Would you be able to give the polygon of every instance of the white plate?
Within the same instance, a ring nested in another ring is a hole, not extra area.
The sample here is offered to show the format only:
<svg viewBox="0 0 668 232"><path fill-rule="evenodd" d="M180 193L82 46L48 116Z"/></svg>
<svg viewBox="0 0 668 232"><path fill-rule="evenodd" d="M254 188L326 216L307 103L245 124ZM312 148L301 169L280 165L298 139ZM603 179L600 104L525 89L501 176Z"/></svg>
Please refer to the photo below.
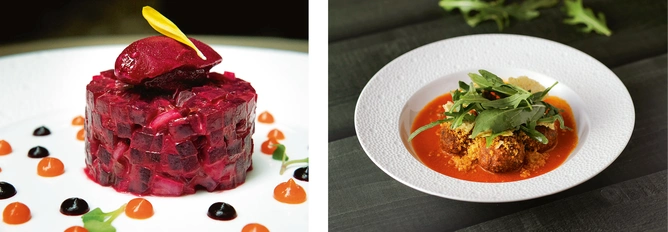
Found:
<svg viewBox="0 0 668 232"><path fill-rule="evenodd" d="M457 200L476 202L506 202L530 199L556 193L579 184L598 174L613 162L625 147L633 131L635 116L632 100L626 88L615 74L600 62L580 51L562 44L543 39L525 36L501 34L489 34L458 37L435 42L415 49L397 58L385 66L367 83L358 100L355 113L355 128L362 147L374 163L390 176L415 189L434 195ZM460 180L436 172L424 165L413 155L412 146L407 141L411 125L416 115L429 101L456 88L459 80L471 81L466 74L483 68L504 78L526 75L547 86L560 81L549 93L564 99L570 104L576 120L579 143L564 163L554 170L539 176L519 181L504 183L483 183Z"/></svg>
<svg viewBox="0 0 668 232"><path fill-rule="evenodd" d="M65 216L58 212L62 201L70 197L80 197L86 200L92 209L99 207L106 212L114 210L136 196L117 192L109 187L102 187L86 178L84 172L84 142L74 139L81 126L71 126L71 121L75 116L84 115L85 99L85 86L93 76L104 70L113 69L115 59L125 46L111 45L52 50L0 57L0 138L9 142L13 148L13 153L0 157L0 180L13 184L18 192L14 197L0 201L1 210L12 201L24 202L31 210L33 219L22 225L9 225L0 221L0 231L63 231L70 226L82 225L81 217ZM211 193L199 190L197 194L180 197L146 197L153 205L156 214L147 220L135 220L123 215L112 222L119 232L130 231L240 231L245 224L256 222L264 225L272 231L306 231L308 223L308 202L296 205L283 204L273 199L273 190L276 185L291 178L293 171L302 165L293 165L283 175L279 175L280 163L261 153L260 147L270 129L277 128L285 133L286 138L283 142L291 159L308 157L308 109L305 104L295 104L307 100L307 95L308 54L267 49L211 45L223 58L223 62L211 71L235 71L236 76L251 82L258 94L257 113L267 110L273 114L276 120L274 124L257 123L254 138L253 170L249 174L245 183L235 189ZM38 160L27 157L28 149L38 145L46 147L52 155L64 161L66 171L63 175L52 178L39 177L36 173ZM236 210L239 217L230 221L215 221L206 216L209 205L219 201L230 203ZM43 125L50 129L52 134L45 137L32 137L32 130ZM297 181L308 193L308 182Z"/></svg>

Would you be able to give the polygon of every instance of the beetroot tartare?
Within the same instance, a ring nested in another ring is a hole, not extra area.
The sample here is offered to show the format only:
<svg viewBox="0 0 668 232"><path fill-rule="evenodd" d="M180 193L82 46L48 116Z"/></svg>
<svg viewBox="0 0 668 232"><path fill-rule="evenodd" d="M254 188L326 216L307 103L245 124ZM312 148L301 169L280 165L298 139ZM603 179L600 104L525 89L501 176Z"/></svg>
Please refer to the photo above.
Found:
<svg viewBox="0 0 668 232"><path fill-rule="evenodd" d="M192 48L164 36L153 36L133 42L117 58L114 70L103 71L87 85L85 130L86 172L91 179L103 186L111 186L118 191L142 195L177 196L194 193L199 188L209 191L231 189L245 182L247 172L251 169L254 125L257 94L249 83L227 72L223 74L208 71L223 60L211 47L194 39L190 39L208 59L201 59Z"/></svg>

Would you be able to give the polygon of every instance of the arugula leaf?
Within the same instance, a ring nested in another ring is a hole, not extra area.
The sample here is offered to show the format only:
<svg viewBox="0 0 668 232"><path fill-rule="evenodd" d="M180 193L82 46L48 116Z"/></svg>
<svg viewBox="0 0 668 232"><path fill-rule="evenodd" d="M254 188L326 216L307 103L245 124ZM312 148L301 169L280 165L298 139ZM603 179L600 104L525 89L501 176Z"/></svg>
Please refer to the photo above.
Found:
<svg viewBox="0 0 668 232"><path fill-rule="evenodd" d="M543 91L540 91L532 94L530 98L533 102L542 101L547 94L554 86L558 84L558 82L555 82L555 83Z"/></svg>
<svg viewBox="0 0 668 232"><path fill-rule="evenodd" d="M529 128L524 126L520 126L520 129L525 132L528 136L534 139L543 144L547 144L549 142L548 140L543 134L536 130L532 128Z"/></svg>
<svg viewBox="0 0 668 232"><path fill-rule="evenodd" d="M493 0L489 1L477 0L440 0L439 6L449 12L458 9L469 26L474 27L484 21L495 21L500 32L510 25L511 18L516 20L527 21L539 17L540 13L537 9L553 7L559 3L559 0L525 0L520 3L513 3L504 5L504 0ZM582 0L564 0L564 5L568 16L573 17L563 21L567 24L575 25L581 23L586 25L581 31L588 32L594 31L609 37L612 33L606 24L605 17L603 13L594 14L592 10L588 8L583 8L582 4Z"/></svg>
<svg viewBox="0 0 668 232"><path fill-rule="evenodd" d="M469 89L469 85L462 81L459 81L459 88L463 90L467 90Z"/></svg>
<svg viewBox="0 0 668 232"><path fill-rule="evenodd" d="M488 2L477 0L440 0L439 5L447 11L451 11L457 8L461 12L467 24L473 27L484 21L491 20L495 21L500 31L509 26L511 17L520 20L529 20L539 16L537 9L541 8L550 7L556 4L559 0L529 0L525 1L520 4L515 3L508 5L504 5L504 0L500 0Z"/></svg>
<svg viewBox="0 0 668 232"><path fill-rule="evenodd" d="M506 110L494 109L487 110L480 112L475 121L475 125L472 132L471 137L474 138L481 133L489 130L493 134L509 130L516 130L520 125L529 121L534 121L539 119L545 112L545 105L533 105L533 110L528 107L524 107Z"/></svg>
<svg viewBox="0 0 668 232"><path fill-rule="evenodd" d="M411 134L408 139L409 142L419 134L422 132L440 124L451 120L446 119L442 119L430 123L419 128L412 133Z"/></svg>
<svg viewBox="0 0 668 232"><path fill-rule="evenodd" d="M605 15L600 11L597 16L590 8L584 8L582 4L582 0L564 0L564 4L567 15L571 17L564 20L564 23L572 25L580 24L580 23L585 25L585 27L581 29L584 32L588 33L592 31L603 35L610 36L612 33L610 29L606 25Z"/></svg>
<svg viewBox="0 0 668 232"><path fill-rule="evenodd" d="M287 160L289 159L286 154L286 149L284 145L282 144L274 144L276 145L272 145L277 147L272 154L272 159L282 161L283 159Z"/></svg>
<svg viewBox="0 0 668 232"><path fill-rule="evenodd" d="M561 110L542 100L547 94L558 82L543 91L533 93L511 84L507 84L496 75L485 70L479 70L479 74L473 73L468 74L473 83L469 84L459 81L459 89L452 91L453 101L451 109L444 113L445 118L435 121L423 126L412 132L408 139L409 142L419 134L444 122L452 122L450 126L454 130L466 122L474 122L473 128L470 137L475 138L482 134L487 140L487 146L490 146L494 138L509 131L523 130L531 137L542 143L546 143L548 139L534 128L539 123L553 123L559 119L561 129L571 129L564 125L563 117L559 114ZM486 95L487 91L493 93L496 97Z"/></svg>
<svg viewBox="0 0 668 232"><path fill-rule="evenodd" d="M514 3L507 6L506 9L509 15L519 20L526 21L536 18L541 14L536 9L543 8L548 8L553 6L557 4L560 0L526 0L520 4Z"/></svg>
<svg viewBox="0 0 668 232"><path fill-rule="evenodd" d="M485 108L486 109L494 108L498 109L513 108L517 108L520 103L525 100L532 95L528 93L524 93L526 94L515 94L508 97L495 100L488 100L485 102L481 102L481 106Z"/></svg>

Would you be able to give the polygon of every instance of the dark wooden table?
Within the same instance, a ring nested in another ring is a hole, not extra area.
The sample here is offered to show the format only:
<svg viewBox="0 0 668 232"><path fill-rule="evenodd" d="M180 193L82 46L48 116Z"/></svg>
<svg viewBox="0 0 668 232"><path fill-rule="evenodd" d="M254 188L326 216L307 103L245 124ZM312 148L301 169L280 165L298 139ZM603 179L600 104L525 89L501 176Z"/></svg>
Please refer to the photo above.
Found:
<svg viewBox="0 0 668 232"><path fill-rule="evenodd" d="M458 36L499 32L494 22L485 22L473 28L466 24L458 11L447 12L438 6L438 0L329 0L329 7L329 221L329 231L525 231L566 231L581 230L616 231L666 231L667 225L667 158L667 13L666 1L585 0L584 5L605 13L609 27L614 33L609 37L578 32L573 26L562 23L561 2L557 7L540 10L541 16L529 22L514 22L501 33L528 35L548 39L574 47L601 61L619 77L628 90L634 102L636 117L634 131L627 146L615 162L597 176L573 188L552 195L525 201L506 203L471 203L442 198L426 194L399 183L375 166L362 149L356 136L353 119L356 102L367 81L382 67L400 55L428 43Z"/></svg>

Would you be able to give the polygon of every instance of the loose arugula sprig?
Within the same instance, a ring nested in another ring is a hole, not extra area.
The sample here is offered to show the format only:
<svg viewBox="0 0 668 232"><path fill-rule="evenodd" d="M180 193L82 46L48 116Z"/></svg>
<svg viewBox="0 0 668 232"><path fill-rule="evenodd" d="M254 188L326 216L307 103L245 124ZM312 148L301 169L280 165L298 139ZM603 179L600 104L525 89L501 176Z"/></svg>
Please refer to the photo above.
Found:
<svg viewBox="0 0 668 232"><path fill-rule="evenodd" d="M484 21L491 20L495 21L500 31L509 26L511 18L523 21L529 21L541 15L537 9L554 7L560 0L525 0L520 3L512 3L504 6L504 0L487 1L479 0L442 0L438 3L444 10L449 11L457 9L461 12L467 24L473 27ZM599 12L597 18L590 8L584 8L582 4L582 0L564 0L564 8L567 15L572 18L564 19L564 23L573 25L581 23L586 26L581 30L586 33L593 31L603 35L610 36L612 32L607 27L604 14Z"/></svg>
<svg viewBox="0 0 668 232"><path fill-rule="evenodd" d="M496 75L485 70L479 70L479 74L469 72L469 77L473 82L469 84L459 81L459 89L452 91L453 103L449 110L444 112L445 118L420 127L409 136L409 141L423 131L445 122L451 122L451 128L454 129L466 122L474 124L470 137L474 138L481 136L486 138L486 145L490 146L494 138L508 131L522 130L529 136L544 144L548 144L548 139L534 128L540 123L549 124L559 120L561 129L571 129L564 125L563 119L559 113L561 110L542 100L547 94L558 82L544 90L532 93L517 86L506 83Z"/></svg>
<svg viewBox="0 0 668 232"><path fill-rule="evenodd" d="M104 213L99 207L87 213L82 216L82 220L85 228L90 232L114 232L117 230L110 224L125 210L126 204L123 204L120 208L114 211L108 213Z"/></svg>
<svg viewBox="0 0 668 232"><path fill-rule="evenodd" d="M554 6L559 0L527 0L520 4L515 3L508 5L504 5L504 0L502 0L487 2L479 0L440 0L439 5L447 11L451 11L454 9L459 9L468 24L473 27L483 21L490 20L495 20L500 31L505 27L509 26L510 21L510 17L520 20L530 20L539 16L539 13L536 9Z"/></svg>
<svg viewBox="0 0 668 232"><path fill-rule="evenodd" d="M566 0L564 1L566 12L572 18L565 19L563 23L574 25L581 23L585 25L585 27L581 29L583 32L588 33L592 31L592 30L598 33L603 35L610 36L612 33L606 24L605 14L599 12L597 17L590 8L583 8L582 0Z"/></svg>
<svg viewBox="0 0 668 232"><path fill-rule="evenodd" d="M277 149L272 153L272 157L273 159L282 161L281 170L280 168L279 174L283 174L289 165L297 163L308 163L309 162L308 157L303 159L295 160L288 161L288 157L286 153L286 149L284 145L280 144L276 144Z"/></svg>

